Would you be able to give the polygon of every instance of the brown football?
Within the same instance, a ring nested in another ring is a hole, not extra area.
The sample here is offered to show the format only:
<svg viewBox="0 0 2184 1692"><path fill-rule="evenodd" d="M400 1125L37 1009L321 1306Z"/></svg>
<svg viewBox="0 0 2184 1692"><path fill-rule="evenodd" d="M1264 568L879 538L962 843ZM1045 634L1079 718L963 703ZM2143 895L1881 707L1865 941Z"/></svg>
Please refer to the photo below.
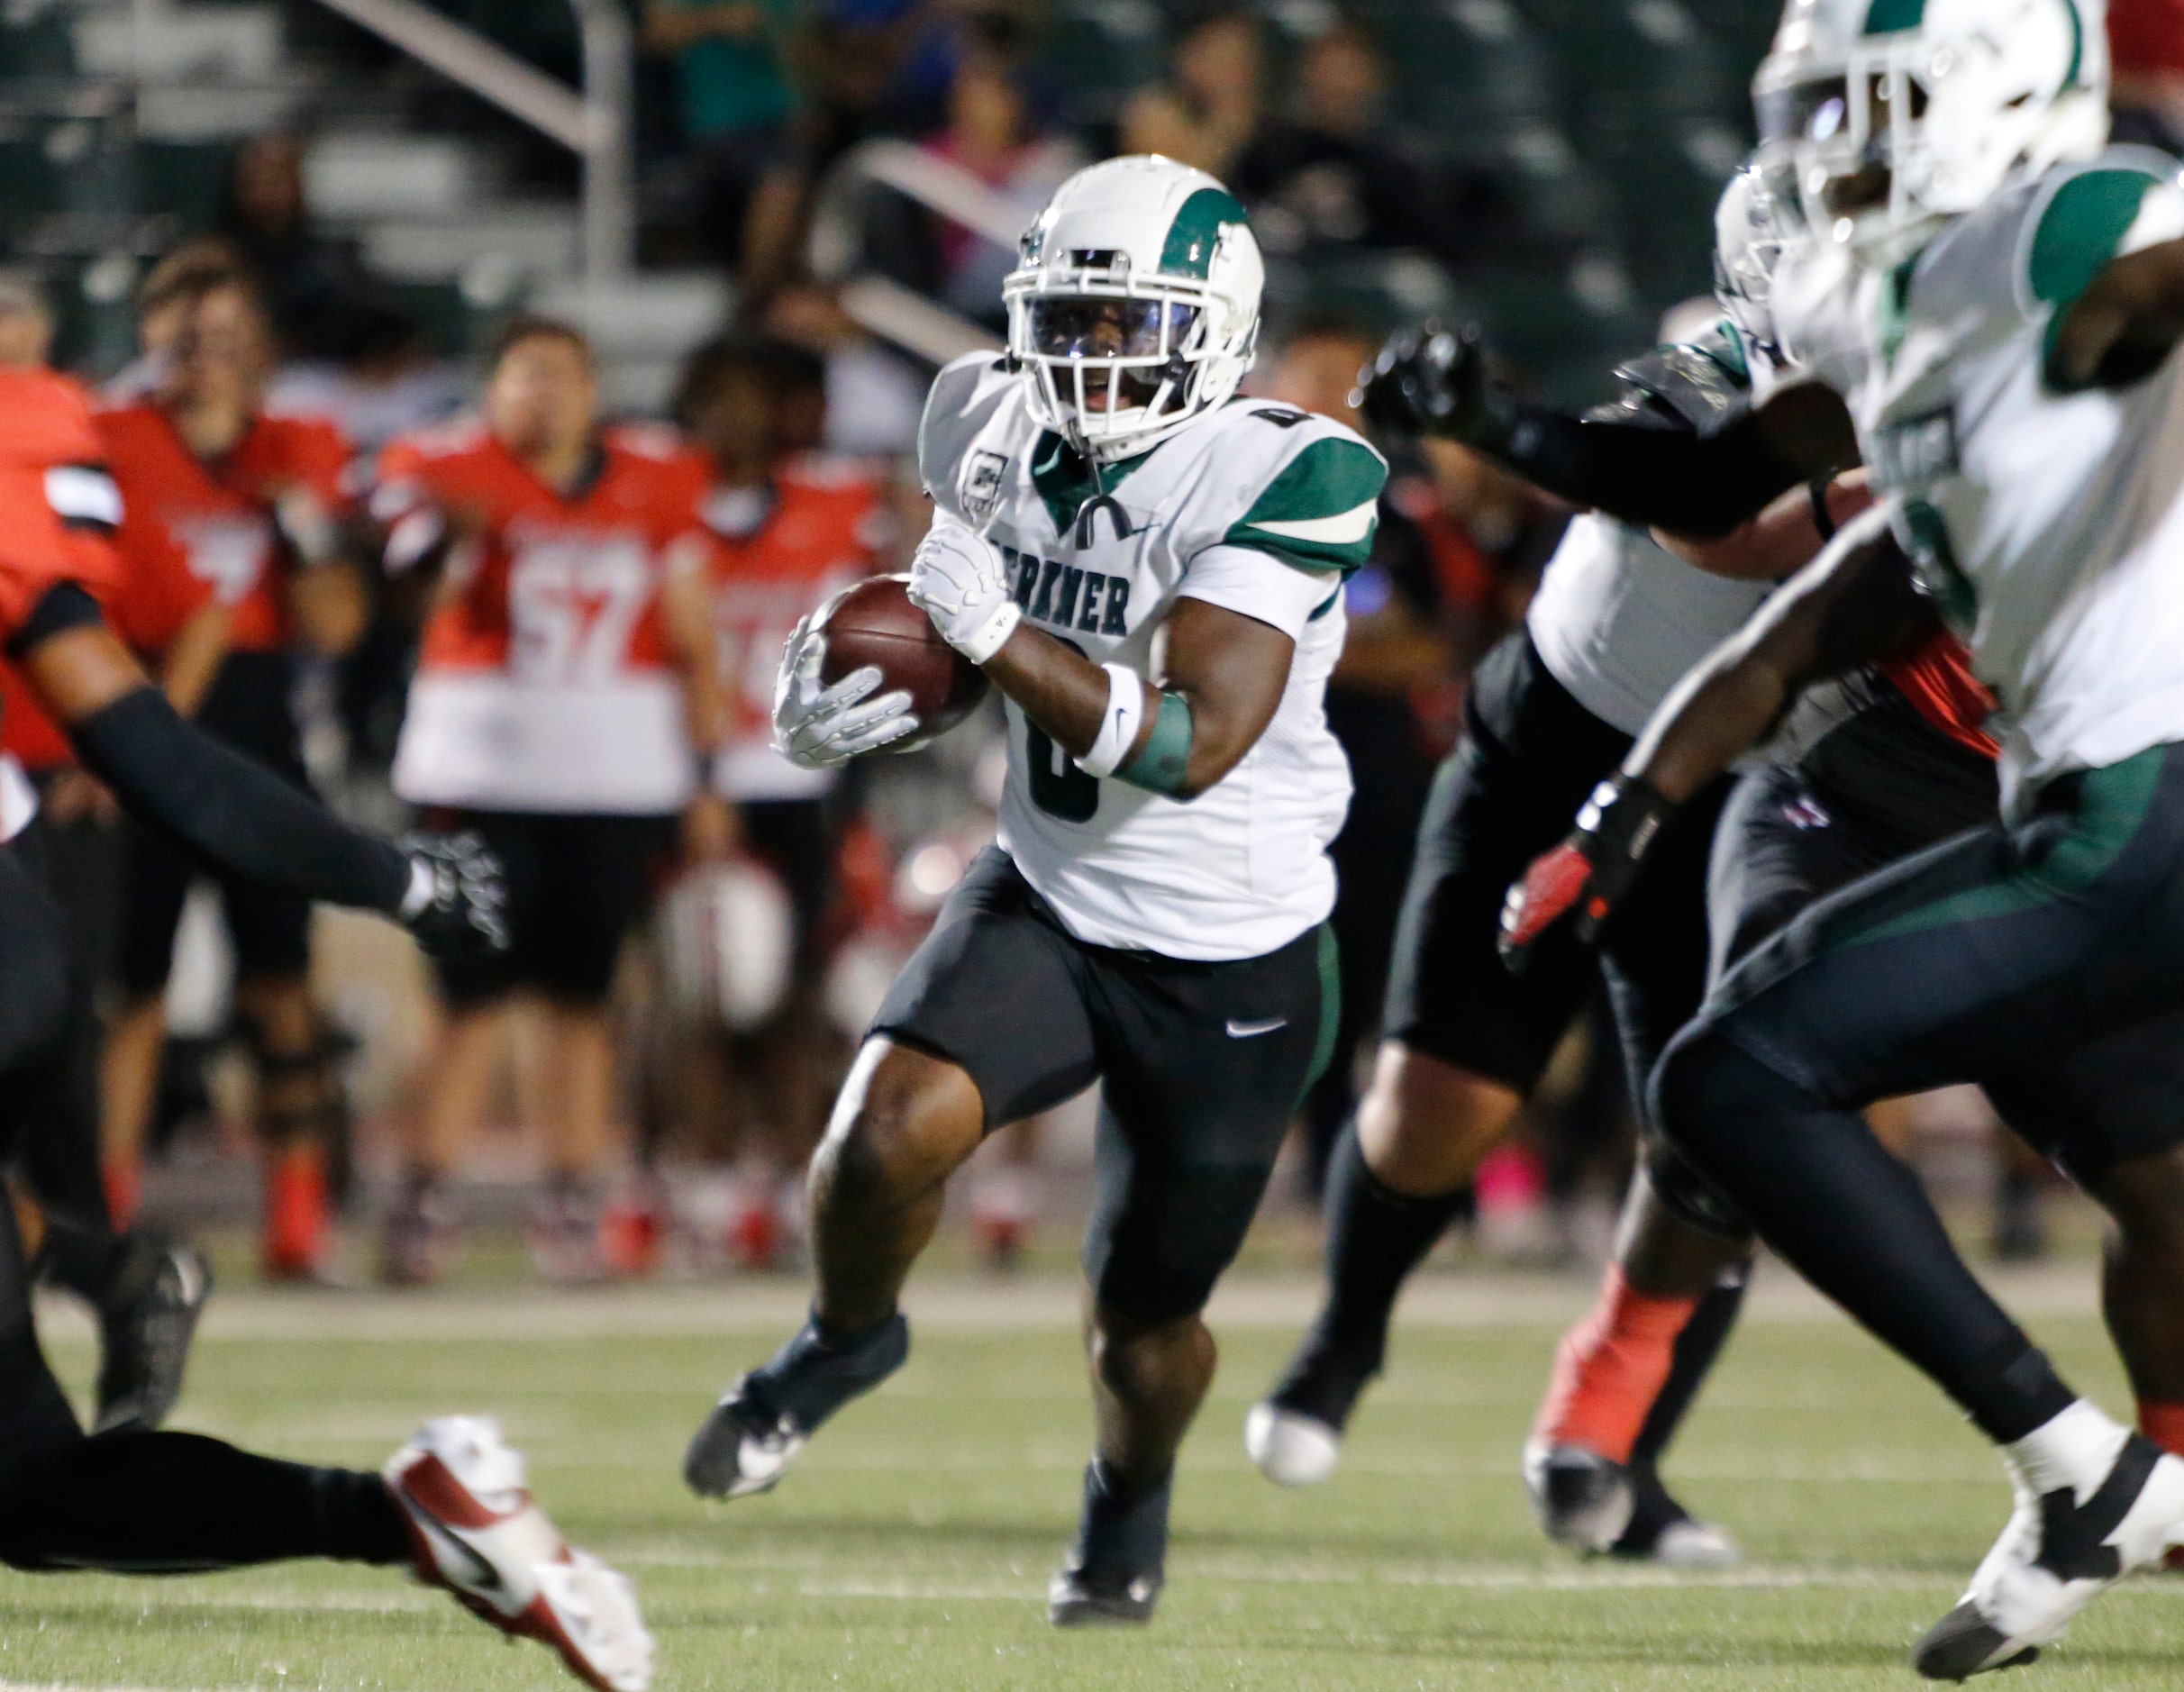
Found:
<svg viewBox="0 0 2184 1692"><path fill-rule="evenodd" d="M825 635L827 645L820 677L829 686L864 665L878 666L885 678L878 693L899 688L909 693L920 726L915 732L879 750L888 752L905 752L924 745L960 723L983 701L989 685L986 676L942 639L924 612L908 599L906 575L882 575L859 581L836 595L817 614L812 629Z"/></svg>

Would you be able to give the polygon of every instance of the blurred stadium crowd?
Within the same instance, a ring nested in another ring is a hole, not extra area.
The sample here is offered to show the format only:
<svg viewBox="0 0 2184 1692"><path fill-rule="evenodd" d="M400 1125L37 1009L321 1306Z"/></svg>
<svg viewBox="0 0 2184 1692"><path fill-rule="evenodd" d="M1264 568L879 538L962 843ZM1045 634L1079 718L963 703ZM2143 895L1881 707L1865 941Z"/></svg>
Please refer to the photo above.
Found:
<svg viewBox="0 0 2184 1692"><path fill-rule="evenodd" d="M204 887L168 846L128 824L0 671L0 738L39 789L105 1030L69 1107L101 1144L114 1207L216 1207L253 1160L266 1273L292 1280L334 1274L344 1214L389 1281L435 1279L482 1205L479 1163L523 1196L539 1271L566 1280L793 1259L802 1160L877 996L989 829L999 778L996 720L838 778L794 769L765 744L776 656L793 625L850 579L900 565L926 517L908 460L933 342L881 332L839 284L855 275L937 307L951 336L998 335L1003 217L1026 223L1070 169L1114 151L1162 151L1223 177L1247 205L1269 259L1269 337L1251 390L1351 422L1351 382L1388 327L1433 313L1487 321L1521 384L1581 401L1670 308L1706 291L1713 201L1749 144L1744 86L1778 11L1772 0L1292 0L1207 9L1123 0L651 0L635 5L635 271L579 280L568 157L321 6L7 0L0 11L0 363L54 362L93 385L128 515L108 608L181 708L343 810L385 825L423 812L466 816L511 862L519 943L505 967L425 974L399 937L239 887ZM1567 514L1461 447L1433 442L1397 465L1327 708L1355 769L1358 797L1337 843L1347 1053L1369 1051L1403 880L1433 768L1454 739L1468 666L1522 615ZM1620 1188L1630 1135L1618 1072L1577 1037L1525 1137L1480 1172L1480 1233L1503 1251L1575 1251L1569 1201ZM2168 0L2113 4L2119 136L2176 149L2184 132L2184 7ZM511 0L442 0L436 10L552 77L580 76L576 12ZM1010 1261L1039 1211L1040 1125L1003 1135L971 1196L980 1249ZM1305 1105L1295 1187L1307 1197L1356 1085L1340 1062ZM2038 1250L2040 1170L2012 1161L1993 1184L1998 1243ZM985 232L931 209L931 165L987 194ZM465 584L514 571L511 626L472 617Z"/></svg>

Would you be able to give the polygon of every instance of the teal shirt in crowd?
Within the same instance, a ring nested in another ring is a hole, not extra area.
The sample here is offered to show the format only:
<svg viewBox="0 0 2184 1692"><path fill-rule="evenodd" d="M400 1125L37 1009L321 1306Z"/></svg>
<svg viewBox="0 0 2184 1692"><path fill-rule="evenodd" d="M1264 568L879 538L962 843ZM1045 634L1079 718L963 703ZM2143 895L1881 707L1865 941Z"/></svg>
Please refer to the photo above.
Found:
<svg viewBox="0 0 2184 1692"><path fill-rule="evenodd" d="M781 65L781 43L796 0L749 0L767 14L764 32L745 38L710 34L680 52L678 62L686 138L693 141L771 127L786 122L792 108L792 94ZM659 4L678 11L696 11L719 4L721 0L658 0Z"/></svg>

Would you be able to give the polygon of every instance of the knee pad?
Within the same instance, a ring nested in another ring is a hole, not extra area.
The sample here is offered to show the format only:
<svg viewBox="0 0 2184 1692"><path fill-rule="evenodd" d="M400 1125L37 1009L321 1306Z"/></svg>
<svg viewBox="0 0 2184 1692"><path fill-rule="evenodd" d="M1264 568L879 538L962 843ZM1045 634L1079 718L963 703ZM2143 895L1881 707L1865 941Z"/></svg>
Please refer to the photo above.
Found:
<svg viewBox="0 0 2184 1692"><path fill-rule="evenodd" d="M1754 1232L1739 1207L1706 1179L1679 1151L1655 1138L1643 1150L1643 1171L1647 1186L1661 1205L1679 1222L1701 1233L1729 1243L1743 1244L1751 1242Z"/></svg>

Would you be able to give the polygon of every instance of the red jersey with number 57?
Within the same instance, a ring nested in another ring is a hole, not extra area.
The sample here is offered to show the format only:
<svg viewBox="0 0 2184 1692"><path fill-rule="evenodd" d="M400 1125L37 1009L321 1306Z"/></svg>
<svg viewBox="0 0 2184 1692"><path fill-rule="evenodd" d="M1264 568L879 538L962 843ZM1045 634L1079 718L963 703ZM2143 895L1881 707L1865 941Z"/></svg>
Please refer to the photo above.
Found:
<svg viewBox="0 0 2184 1692"><path fill-rule="evenodd" d="M436 521L455 535L439 601L426 626L393 772L396 791L411 803L545 813L655 814L673 812L687 801L694 782L680 679L671 663L659 600L666 571L699 547L697 506L706 481L703 462L664 429L624 426L602 432L584 477L567 495L550 487L479 423L462 423L399 439L382 452L373 510L401 536L405 524Z"/></svg>

